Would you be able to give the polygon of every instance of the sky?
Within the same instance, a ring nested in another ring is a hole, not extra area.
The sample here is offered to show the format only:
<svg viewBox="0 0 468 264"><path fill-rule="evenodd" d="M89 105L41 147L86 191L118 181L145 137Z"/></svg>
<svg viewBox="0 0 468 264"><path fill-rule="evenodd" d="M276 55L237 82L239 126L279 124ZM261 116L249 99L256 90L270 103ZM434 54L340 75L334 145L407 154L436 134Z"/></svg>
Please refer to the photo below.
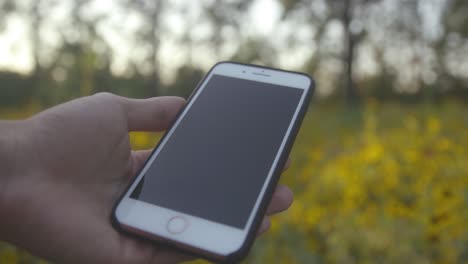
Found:
<svg viewBox="0 0 468 264"><path fill-rule="evenodd" d="M29 52L30 48L25 39L26 34L27 36L27 29L24 22L20 18L15 16L10 18L7 24L6 29L0 36L0 68L15 71L26 72L30 70L32 62Z"/></svg>

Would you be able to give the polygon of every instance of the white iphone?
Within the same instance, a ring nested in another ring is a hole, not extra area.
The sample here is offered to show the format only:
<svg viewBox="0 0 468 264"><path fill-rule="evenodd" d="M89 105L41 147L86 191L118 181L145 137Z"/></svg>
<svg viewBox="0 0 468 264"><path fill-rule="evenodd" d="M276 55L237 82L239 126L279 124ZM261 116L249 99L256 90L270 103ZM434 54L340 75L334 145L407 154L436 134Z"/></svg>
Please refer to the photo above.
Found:
<svg viewBox="0 0 468 264"><path fill-rule="evenodd" d="M307 108L314 86L313 80L304 74L251 65L247 65L230 62L223 62L215 65L201 82L136 177L116 204L112 217L114 226L124 232L165 243L213 261L238 261L247 255L266 210Z"/></svg>

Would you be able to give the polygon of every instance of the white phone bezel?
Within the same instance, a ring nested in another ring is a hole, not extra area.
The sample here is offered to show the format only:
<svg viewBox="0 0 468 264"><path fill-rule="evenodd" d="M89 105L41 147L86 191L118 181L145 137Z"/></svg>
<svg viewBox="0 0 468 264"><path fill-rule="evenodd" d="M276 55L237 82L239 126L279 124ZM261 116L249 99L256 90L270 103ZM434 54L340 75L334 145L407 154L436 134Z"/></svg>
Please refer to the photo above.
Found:
<svg viewBox="0 0 468 264"><path fill-rule="evenodd" d="M306 96L311 85L311 81L308 77L296 73L280 71L247 65L228 63L219 63L212 69L177 120L139 174L118 205L115 210L115 219L122 228L130 230L140 230L145 233L170 240L219 255L225 256L238 250L242 245L247 236L263 196L274 172L275 167L286 144L287 139L299 114L301 107L304 103ZM304 90L302 96L285 135L266 179L258 196L252 211L244 228L240 229L191 215L130 198L130 195L172 134L198 97L211 77L216 74L285 86ZM167 228L168 221L175 216L183 217L189 223L183 232L176 234L169 232Z"/></svg>

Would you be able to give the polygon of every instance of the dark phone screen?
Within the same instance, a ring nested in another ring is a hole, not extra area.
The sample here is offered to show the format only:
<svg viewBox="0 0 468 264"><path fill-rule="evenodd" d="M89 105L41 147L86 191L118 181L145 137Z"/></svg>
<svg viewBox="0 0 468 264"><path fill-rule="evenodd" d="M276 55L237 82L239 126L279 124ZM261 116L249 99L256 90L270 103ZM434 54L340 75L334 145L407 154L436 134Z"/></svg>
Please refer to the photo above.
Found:
<svg viewBox="0 0 468 264"><path fill-rule="evenodd" d="M213 75L163 147L134 190L130 197L163 207L242 229L246 223L287 131L304 90L295 88L218 75Z"/></svg>

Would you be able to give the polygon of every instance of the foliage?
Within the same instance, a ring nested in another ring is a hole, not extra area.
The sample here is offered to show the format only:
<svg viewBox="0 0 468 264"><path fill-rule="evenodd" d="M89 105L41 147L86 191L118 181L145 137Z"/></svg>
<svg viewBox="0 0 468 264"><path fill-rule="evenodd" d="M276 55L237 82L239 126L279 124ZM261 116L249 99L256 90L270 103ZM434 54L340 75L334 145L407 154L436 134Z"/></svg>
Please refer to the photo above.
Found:
<svg viewBox="0 0 468 264"><path fill-rule="evenodd" d="M19 105L17 104L25 105L32 96L33 94L33 83L26 78L26 77L16 73L10 72L0 72L0 82L2 85L0 100L0 106L7 107L13 107Z"/></svg>
<svg viewBox="0 0 468 264"><path fill-rule="evenodd" d="M283 175L282 182L295 190L295 202L288 212L274 218L271 231L259 239L246 262L251 263L455 263L468 263L468 230L464 227L468 220L468 137L468 106L459 103L423 104L416 105L380 104L371 100L359 109L349 109L324 105L312 106L306 118L292 153L293 164L290 170ZM9 246L0 245L0 263L28 263L32 261L28 254ZM135 149L146 149L155 145L160 135L144 133L131 133L131 141Z"/></svg>
<svg viewBox="0 0 468 264"><path fill-rule="evenodd" d="M467 144L468 123L466 106L454 104L409 106L389 105L380 106L371 101L364 109L348 114L332 109L312 109L304 125L292 156L295 166L283 177L283 181L295 189L296 199L290 211L275 220L271 233L259 242L250 259L251 262L266 263L280 262L291 263L462 263L468 262L468 233L465 227L468 220L468 167L466 163L468 159Z"/></svg>
<svg viewBox="0 0 468 264"><path fill-rule="evenodd" d="M47 262L31 255L23 250L14 247L5 243L1 242L0 243L0 263L4 264L17 263L21 263L42 264L46 264Z"/></svg>

